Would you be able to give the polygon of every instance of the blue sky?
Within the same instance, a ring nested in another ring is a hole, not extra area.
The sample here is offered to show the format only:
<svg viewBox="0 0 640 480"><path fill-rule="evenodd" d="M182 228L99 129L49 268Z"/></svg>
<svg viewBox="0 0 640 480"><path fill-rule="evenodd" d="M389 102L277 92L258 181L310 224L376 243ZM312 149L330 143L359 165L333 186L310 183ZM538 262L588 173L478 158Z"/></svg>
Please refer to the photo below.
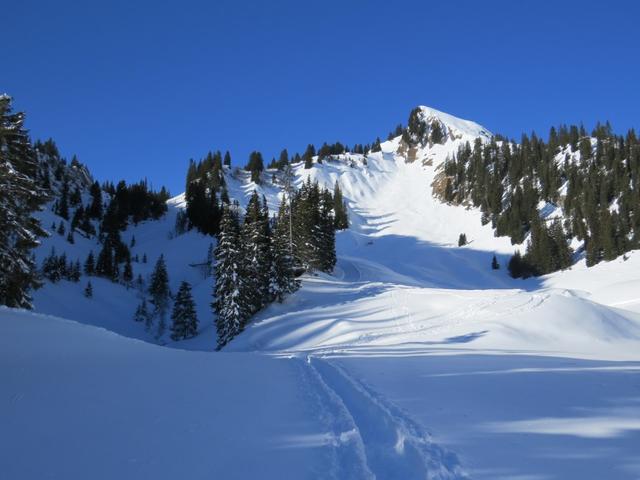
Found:
<svg viewBox="0 0 640 480"><path fill-rule="evenodd" d="M38 2L25 0L3 3L0 89L14 96L16 108L28 112L27 124L34 138L54 137L64 155L77 154L99 180L148 178L156 186L164 184L175 194L182 192L188 159L201 157L210 149L230 150L235 164L244 164L251 150L258 149L269 159L284 147L301 152L307 144L338 140L348 144L370 142L406 121L411 108L421 103L478 122L493 131L517 137L525 130L546 133L551 124L581 122L590 127L597 120L610 120L619 133L640 125L639 2L394 1L352 0L312 2L302 1L234 1Z"/></svg>

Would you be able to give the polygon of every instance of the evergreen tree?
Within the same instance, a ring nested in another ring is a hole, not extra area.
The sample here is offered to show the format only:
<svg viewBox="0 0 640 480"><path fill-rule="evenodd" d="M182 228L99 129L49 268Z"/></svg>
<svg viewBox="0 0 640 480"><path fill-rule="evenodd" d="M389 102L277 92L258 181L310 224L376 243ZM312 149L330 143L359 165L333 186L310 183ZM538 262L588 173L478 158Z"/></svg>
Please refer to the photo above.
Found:
<svg viewBox="0 0 640 480"><path fill-rule="evenodd" d="M251 311L251 306L248 296L246 278L243 274L243 253L240 243L240 232L237 214L233 207L225 205L221 222L219 238L215 254L217 262L216 267L215 286L213 307L217 316L216 321L217 337L218 335L217 348L220 349L225 345L243 329Z"/></svg>
<svg viewBox="0 0 640 480"><path fill-rule="evenodd" d="M313 157L316 155L315 148L312 144L309 144L302 158L304 162L304 169L308 169L312 168L313 164Z"/></svg>
<svg viewBox="0 0 640 480"><path fill-rule="evenodd" d="M492 262L491 261L491 266L493 270L497 270L500 269L500 266L497 259L495 255L493 255Z"/></svg>
<svg viewBox="0 0 640 480"><path fill-rule="evenodd" d="M32 214L40 208L44 200L43 192L37 184L37 160L24 125L24 113L12 113L11 98L5 95L0 95L0 304L12 307L31 308L31 298L28 292L39 285L35 263L30 250L38 245L37 237L45 234L38 221Z"/></svg>
<svg viewBox="0 0 640 480"><path fill-rule="evenodd" d="M248 286L248 291L250 295L251 313L255 313L265 305L271 301L270 294L270 281L269 276L271 264L271 243L268 211L265 200L263 203L255 190L248 203L243 227L241 232L245 263L242 274L244 275Z"/></svg>
<svg viewBox="0 0 640 480"><path fill-rule="evenodd" d="M458 246L463 246L467 244L467 238L465 233L461 233L459 236L458 242Z"/></svg>
<svg viewBox="0 0 640 480"><path fill-rule="evenodd" d="M338 182L336 182L334 186L333 199L333 205L335 224L335 229L340 230L347 229L349 225L346 203L345 202Z"/></svg>
<svg viewBox="0 0 640 480"><path fill-rule="evenodd" d="M94 251L90 251L85 262L84 267L84 271L86 275L90 276L94 274L95 272L95 262L93 252Z"/></svg>
<svg viewBox="0 0 640 480"><path fill-rule="evenodd" d="M231 167L231 156L229 151L226 151L224 156L223 165Z"/></svg>
<svg viewBox="0 0 640 480"><path fill-rule="evenodd" d="M245 165L245 170L251 172L251 181L252 181L258 184L260 183L260 174L264 169L264 165L262 155L259 151L253 151L250 155L249 160L246 166Z"/></svg>
<svg viewBox="0 0 640 480"><path fill-rule="evenodd" d="M110 241L104 241L103 247L98 256L97 261L95 267L95 274L109 279L115 279L114 263L113 248Z"/></svg>
<svg viewBox="0 0 640 480"><path fill-rule="evenodd" d="M91 202L87 210L90 218L95 219L101 219L103 214L102 195L102 191L98 182L97 181L92 184L90 188Z"/></svg>
<svg viewBox="0 0 640 480"><path fill-rule="evenodd" d="M129 259L127 259L125 263L125 266L123 272L123 279L125 283L126 283L128 287L130 285L132 280L133 280L133 272L131 263Z"/></svg>
<svg viewBox="0 0 640 480"><path fill-rule="evenodd" d="M299 282L295 277L293 267L293 261L292 252L290 247L289 210L287 203L284 200L280 205L273 233L272 250L272 262L270 276L270 293L272 298L279 302L282 302L286 294L292 293L299 288Z"/></svg>
<svg viewBox="0 0 640 480"><path fill-rule="evenodd" d="M444 134L441 127L440 122L436 121L434 121L431 125L430 139L433 144L441 144L444 137Z"/></svg>
<svg viewBox="0 0 640 480"><path fill-rule="evenodd" d="M92 298L93 296L93 288L91 282L92 281L88 281L86 286L84 290L84 296L87 298Z"/></svg>
<svg viewBox="0 0 640 480"><path fill-rule="evenodd" d="M152 274L149 287L149 294L151 298L151 302L154 308L153 313L153 317L158 319L158 325L156 338L161 338L165 331L166 325L166 317L168 312L170 299L169 280L163 255L161 254L157 261Z"/></svg>
<svg viewBox="0 0 640 480"><path fill-rule="evenodd" d="M183 281L180 286L176 296L173 311L171 317L173 322L171 329L171 339L176 341L193 337L197 335L197 328L198 322L195 309L195 305L191 293L191 287L189 283Z"/></svg>

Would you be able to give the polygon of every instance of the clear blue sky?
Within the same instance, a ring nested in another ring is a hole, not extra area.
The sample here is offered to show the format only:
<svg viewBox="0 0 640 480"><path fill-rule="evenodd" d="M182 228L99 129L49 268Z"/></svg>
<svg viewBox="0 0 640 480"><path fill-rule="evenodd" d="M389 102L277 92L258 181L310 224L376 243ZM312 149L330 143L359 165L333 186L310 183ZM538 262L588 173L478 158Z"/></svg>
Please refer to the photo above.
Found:
<svg viewBox="0 0 640 480"><path fill-rule="evenodd" d="M546 135L549 125L583 121L588 128L597 120L609 119L619 133L640 125L640 7L636 1L556 1L552 2L484 1L272 1L34 1L26 0L2 3L0 89L14 96L16 108L27 112L33 138L53 137L66 157L76 152L100 180L149 178L156 186L166 184L174 195L182 191L188 159L202 157L209 149L231 150L234 164L244 164L250 150L260 149L268 160L286 146L290 151L302 151L306 144L338 140L348 144L371 142L377 135L384 137L398 123L405 123L411 108L421 103L481 123L492 131L514 136L531 129Z"/></svg>

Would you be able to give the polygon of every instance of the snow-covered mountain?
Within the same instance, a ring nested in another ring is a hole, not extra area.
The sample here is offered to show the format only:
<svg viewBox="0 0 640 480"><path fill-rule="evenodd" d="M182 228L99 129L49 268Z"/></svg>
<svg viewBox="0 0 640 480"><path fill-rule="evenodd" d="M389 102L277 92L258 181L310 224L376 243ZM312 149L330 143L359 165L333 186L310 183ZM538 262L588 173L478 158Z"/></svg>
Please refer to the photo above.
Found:
<svg viewBox="0 0 640 480"><path fill-rule="evenodd" d="M301 290L257 314L247 329L219 353L213 353L216 341L211 304L212 280L200 268L213 239L193 230L177 236L175 218L185 206L184 194L169 200L165 216L128 227L121 236L134 254L149 261L134 264L134 275L148 276L158 255L165 255L173 292L183 279L191 282L201 327L197 338L156 347L154 338L132 319L141 292L100 278L93 278L94 298L83 297L85 281L48 283L34 294L35 313L0 310L0 361L10 367L1 371L3 420L12 438L4 452L9 478L41 478L47 471L64 478L127 478L206 478L280 478L284 472L293 478L482 478L638 478L637 448L640 443L640 296L640 255L637 251L587 269L583 258L567 270L526 280L511 279L505 267L515 247L508 237L498 237L477 208L444 203L432 193L444 165L467 142L491 142L492 134L481 125L424 106L414 109L407 133L382 143L379 151L366 154L345 153L314 161L313 168L293 164L295 186L311 179L330 189L338 181L349 209L351 228L337 234L338 261L334 274L305 274ZM282 172L267 169L257 185L244 170L224 167L228 194L244 207L254 189L264 196L274 213L282 197ZM73 245L54 232L35 252L39 263L54 249L82 262L97 245L96 239L77 236ZM61 221L49 208L40 215L44 227ZM469 243L458 247L459 234L465 233ZM490 268L494 254L501 268ZM38 440L36 451L25 445Z"/></svg>

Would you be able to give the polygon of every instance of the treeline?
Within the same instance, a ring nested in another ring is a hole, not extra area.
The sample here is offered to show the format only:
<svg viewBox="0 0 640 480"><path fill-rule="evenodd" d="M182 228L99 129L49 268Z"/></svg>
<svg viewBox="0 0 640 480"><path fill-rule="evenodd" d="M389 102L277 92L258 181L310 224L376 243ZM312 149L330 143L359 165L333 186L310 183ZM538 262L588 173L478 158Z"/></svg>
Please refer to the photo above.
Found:
<svg viewBox="0 0 640 480"><path fill-rule="evenodd" d="M219 231L219 225L222 214L221 202L228 201L223 171L223 165L230 165L231 159L229 152L225 152L224 159L220 151L210 152L199 162L190 161L187 173L185 191L185 197L187 206L185 215L178 215L176 229L179 234L194 227L203 234L216 235Z"/></svg>
<svg viewBox="0 0 640 480"><path fill-rule="evenodd" d="M344 206L339 188L333 193L308 180L299 190L290 193L289 197L281 202L277 215L270 220L266 201L254 191L248 203L245 215L241 222L238 205L224 204L218 244L215 253L217 263L215 268L216 278L213 307L217 317L218 349L222 347L244 329L252 315L274 301L280 302L300 286L296 275L304 271L318 271L331 272L336 264L335 231L339 227L336 218L336 205ZM346 213L339 210L341 216L340 225L347 224Z"/></svg>
<svg viewBox="0 0 640 480"><path fill-rule="evenodd" d="M568 267L571 263L570 239L583 240L587 265L592 266L603 260L610 260L631 249L638 248L640 237L640 144L634 131L630 130L625 136L613 134L610 124L598 124L590 136L583 127L576 126L552 128L547 142L536 135L523 135L519 143L496 135L489 144L477 140L473 146L465 143L454 157L447 160L444 170L444 186L438 193L446 202L471 204L482 209L484 223L490 222L499 236L508 235L514 244L521 243L531 233L526 255L514 259L515 275L536 275ZM563 222L555 221L550 224L540 217L538 208L541 201L561 209Z"/></svg>

